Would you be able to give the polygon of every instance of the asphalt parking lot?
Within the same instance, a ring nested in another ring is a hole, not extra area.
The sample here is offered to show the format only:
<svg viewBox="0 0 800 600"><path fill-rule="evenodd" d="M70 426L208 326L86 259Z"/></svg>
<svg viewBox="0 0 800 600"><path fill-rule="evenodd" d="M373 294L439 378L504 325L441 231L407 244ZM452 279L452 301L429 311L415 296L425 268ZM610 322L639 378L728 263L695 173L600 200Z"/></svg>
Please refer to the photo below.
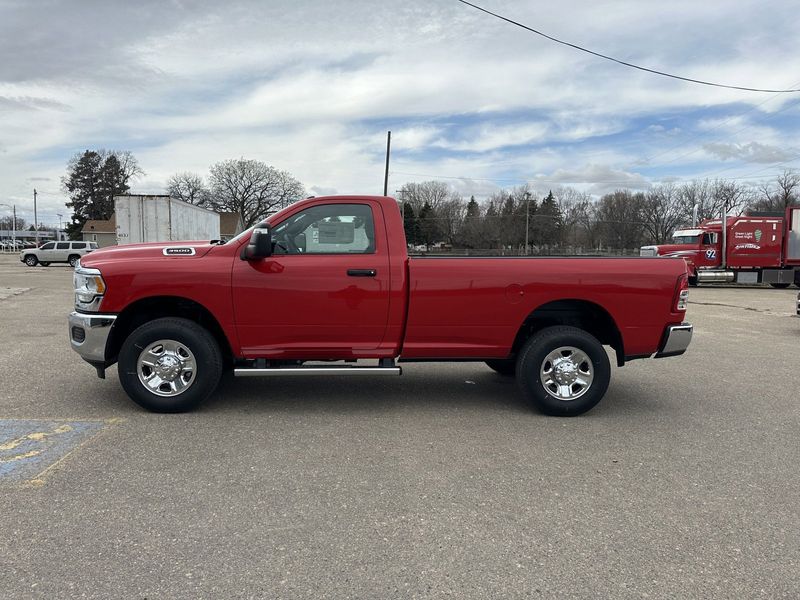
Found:
<svg viewBox="0 0 800 600"><path fill-rule="evenodd" d="M794 315L797 290L692 288L689 318L696 327L693 344L682 358L633 362L615 371L606 399L586 416L572 419L549 418L530 412L512 382L480 364L408 365L402 378L323 381L316 379L228 379L200 411L180 416L144 413L122 393L113 367L104 381L68 347L65 319L72 306L71 269L65 266L26 268L12 255L0 259L0 597L10 598L800 598L800 319ZM13 458L39 451L35 469L11 471Z"/></svg>

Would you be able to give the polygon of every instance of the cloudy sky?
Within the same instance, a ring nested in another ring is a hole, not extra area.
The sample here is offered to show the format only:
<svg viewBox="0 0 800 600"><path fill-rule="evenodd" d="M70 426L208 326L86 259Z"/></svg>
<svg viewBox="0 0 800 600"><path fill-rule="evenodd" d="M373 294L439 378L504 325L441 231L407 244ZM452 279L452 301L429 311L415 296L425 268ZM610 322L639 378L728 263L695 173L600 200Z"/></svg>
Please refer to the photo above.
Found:
<svg viewBox="0 0 800 600"><path fill-rule="evenodd" d="M32 189L39 190L40 221L51 223L68 214L59 182L71 155L88 148L132 150L146 174L133 185L134 192L160 193L169 175L186 170L206 174L210 163L229 158L254 158L293 173L311 193L382 193L386 130L392 130L393 151L389 185L392 192L408 181L442 179L464 194L484 195L528 180L541 190L565 183L598 194L620 187L644 187L658 181L724 176L750 183L800 165L800 94L753 93L695 85L628 69L551 42L451 0L368 1L364 0L266 0L250 2L0 0L0 203L15 204L23 217L32 221ZM560 1L478 0L479 4L549 34L625 60L683 76L749 87L800 88L800 12L791 0Z"/></svg>

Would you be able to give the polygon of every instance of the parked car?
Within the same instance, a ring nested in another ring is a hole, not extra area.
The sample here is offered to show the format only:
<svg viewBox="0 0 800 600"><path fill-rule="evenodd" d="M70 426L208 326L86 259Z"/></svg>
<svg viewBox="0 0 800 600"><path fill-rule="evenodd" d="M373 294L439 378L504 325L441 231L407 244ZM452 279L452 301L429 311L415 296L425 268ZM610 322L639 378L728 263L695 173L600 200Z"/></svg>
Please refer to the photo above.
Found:
<svg viewBox="0 0 800 600"><path fill-rule="evenodd" d="M73 241L57 242L50 241L37 248L25 249L20 252L20 261L31 267L41 264L43 266L49 266L49 264L58 262L63 263L67 263L71 266L75 267L80 258L90 252L99 248L96 242L77 242Z"/></svg>

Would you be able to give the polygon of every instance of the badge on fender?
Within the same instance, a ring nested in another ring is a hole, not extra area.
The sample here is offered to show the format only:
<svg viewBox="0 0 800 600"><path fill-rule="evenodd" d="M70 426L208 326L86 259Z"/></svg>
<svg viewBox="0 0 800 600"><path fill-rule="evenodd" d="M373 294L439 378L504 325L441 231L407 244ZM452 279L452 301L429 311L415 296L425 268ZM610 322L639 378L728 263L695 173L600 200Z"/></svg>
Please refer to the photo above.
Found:
<svg viewBox="0 0 800 600"><path fill-rule="evenodd" d="M163 249L163 255L168 256L175 255L192 256L196 254L195 249L192 247L182 246L184 247L169 247Z"/></svg>

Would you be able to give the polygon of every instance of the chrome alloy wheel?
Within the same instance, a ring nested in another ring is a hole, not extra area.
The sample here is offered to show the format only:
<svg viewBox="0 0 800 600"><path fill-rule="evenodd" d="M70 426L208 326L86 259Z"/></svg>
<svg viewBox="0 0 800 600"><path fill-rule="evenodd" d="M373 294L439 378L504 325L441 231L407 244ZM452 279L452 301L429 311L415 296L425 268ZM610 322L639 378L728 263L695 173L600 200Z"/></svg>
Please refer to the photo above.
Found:
<svg viewBox="0 0 800 600"><path fill-rule="evenodd" d="M139 380L146 389L159 396L168 397L176 396L187 390L193 383L195 379L196 362L193 354L186 345L176 341L167 339L154 342L145 348L140 354L137 361L137 372Z"/></svg>
<svg viewBox="0 0 800 600"><path fill-rule="evenodd" d="M580 349L569 346L562 346L547 354L540 367L540 381L545 390L556 399L564 401L572 401L580 397L590 389L594 378L593 366L589 357Z"/></svg>

